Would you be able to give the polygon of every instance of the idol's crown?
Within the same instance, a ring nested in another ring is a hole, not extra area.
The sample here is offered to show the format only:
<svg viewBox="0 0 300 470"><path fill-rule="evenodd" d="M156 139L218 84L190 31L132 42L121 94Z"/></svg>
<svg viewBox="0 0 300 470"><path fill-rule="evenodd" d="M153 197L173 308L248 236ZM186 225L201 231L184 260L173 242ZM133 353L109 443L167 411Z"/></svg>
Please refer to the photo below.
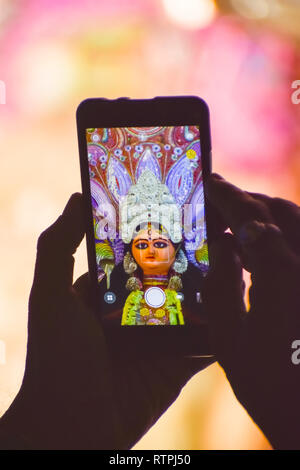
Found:
<svg viewBox="0 0 300 470"><path fill-rule="evenodd" d="M126 196L123 197L120 206L120 218L121 238L126 243L130 243L136 232L136 228L145 224L161 224L168 233L171 240L175 243L179 243L182 239L181 212L180 208L176 203L166 184L161 183L157 177L148 169L145 169L140 176L136 184L131 186Z"/></svg>

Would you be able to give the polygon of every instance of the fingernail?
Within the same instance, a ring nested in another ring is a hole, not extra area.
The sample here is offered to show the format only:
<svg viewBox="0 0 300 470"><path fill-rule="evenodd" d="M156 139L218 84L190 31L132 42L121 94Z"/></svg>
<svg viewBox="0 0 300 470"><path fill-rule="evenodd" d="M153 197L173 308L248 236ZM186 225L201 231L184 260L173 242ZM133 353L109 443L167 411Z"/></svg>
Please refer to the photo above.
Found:
<svg viewBox="0 0 300 470"><path fill-rule="evenodd" d="M237 237L241 244L246 245L251 244L258 240L266 230L266 228L265 224L257 221L250 221L252 222L248 222L241 227L236 234Z"/></svg>

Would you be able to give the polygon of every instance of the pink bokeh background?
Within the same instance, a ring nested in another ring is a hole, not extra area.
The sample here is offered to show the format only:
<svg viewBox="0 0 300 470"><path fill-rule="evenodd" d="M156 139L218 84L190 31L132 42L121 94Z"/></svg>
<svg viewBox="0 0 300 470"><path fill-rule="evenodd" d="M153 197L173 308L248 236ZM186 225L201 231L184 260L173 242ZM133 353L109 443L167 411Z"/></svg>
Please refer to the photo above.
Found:
<svg viewBox="0 0 300 470"><path fill-rule="evenodd" d="M6 88L5 104L0 104L0 205L1 209L0 254L2 265L0 276L0 412L5 412L18 390L23 376L26 348L27 302L33 275L36 241L40 232L53 222L62 210L71 193L81 189L75 118L76 107L83 99L95 96L113 98L124 96L135 98L149 98L162 95L198 95L205 99L210 107L213 150L213 169L238 185L248 190L284 197L300 203L299 126L299 106L292 103L292 82L299 78L299 39L292 26L300 10L293 1L293 19L284 9L283 2L277 2L282 8L279 18L271 15L253 20L232 8L224 8L224 2L213 2L214 12L204 25L193 26L183 17L177 23L163 0L108 0L98 1L2 0L0 20L0 77ZM269 448L269 444L236 400L219 365L214 365L192 379L176 402L137 445L135 449L256 449ZM85 246L81 245L76 257L76 277L87 270ZM186 10L193 8L194 1L185 0ZM173 0L175 12L181 0Z"/></svg>

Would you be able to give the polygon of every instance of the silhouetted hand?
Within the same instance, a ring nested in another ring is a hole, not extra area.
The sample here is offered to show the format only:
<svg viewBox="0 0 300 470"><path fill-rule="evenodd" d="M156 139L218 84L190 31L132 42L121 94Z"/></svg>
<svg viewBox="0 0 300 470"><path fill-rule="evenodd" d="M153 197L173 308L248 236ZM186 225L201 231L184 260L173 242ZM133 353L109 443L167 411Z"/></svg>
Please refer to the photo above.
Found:
<svg viewBox="0 0 300 470"><path fill-rule="evenodd" d="M82 276L73 287L73 256L84 235L82 199L80 194L75 194L70 199L61 217L39 237L35 274L29 302L28 342L25 374L19 394L0 422L0 434L8 435L11 447L23 446L35 449L123 449L132 447L175 400L185 384L194 374L208 365L212 360L205 359L143 358L143 353L138 357L128 357L124 360L111 357L108 349L100 322L85 302L89 288L87 276Z"/></svg>
<svg viewBox="0 0 300 470"><path fill-rule="evenodd" d="M210 178L207 188L210 201L218 210L234 235L226 233L211 247L211 270L207 280L204 295L204 300L211 322L210 326L212 339L217 358L223 368L238 399L261 429L274 447L295 449L300 447L299 427L300 417L299 395L300 391L300 366L294 365L291 360L293 341L300 338L300 208L291 202L258 194L247 193L230 184L216 174ZM251 272L252 285L249 292L250 310L248 313L243 302L244 289L242 275L242 266Z"/></svg>

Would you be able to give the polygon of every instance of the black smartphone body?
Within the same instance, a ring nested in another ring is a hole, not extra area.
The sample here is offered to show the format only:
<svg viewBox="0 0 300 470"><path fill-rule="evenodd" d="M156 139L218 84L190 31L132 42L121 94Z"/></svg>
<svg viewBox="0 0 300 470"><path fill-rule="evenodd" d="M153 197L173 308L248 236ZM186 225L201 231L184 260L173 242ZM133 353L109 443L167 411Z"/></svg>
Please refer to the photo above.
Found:
<svg viewBox="0 0 300 470"><path fill-rule="evenodd" d="M97 98L84 100L77 109L77 122L82 184L85 209L89 272L92 289L93 305L102 324L111 350L118 355L155 355L206 356L212 354L208 338L207 317L202 300L202 290L204 279L209 269L209 243L215 238L214 217L205 196L204 183L211 171L211 145L208 108L205 102L197 97L184 96L180 97L157 97L152 99L134 100L123 98L112 100Z"/></svg>

